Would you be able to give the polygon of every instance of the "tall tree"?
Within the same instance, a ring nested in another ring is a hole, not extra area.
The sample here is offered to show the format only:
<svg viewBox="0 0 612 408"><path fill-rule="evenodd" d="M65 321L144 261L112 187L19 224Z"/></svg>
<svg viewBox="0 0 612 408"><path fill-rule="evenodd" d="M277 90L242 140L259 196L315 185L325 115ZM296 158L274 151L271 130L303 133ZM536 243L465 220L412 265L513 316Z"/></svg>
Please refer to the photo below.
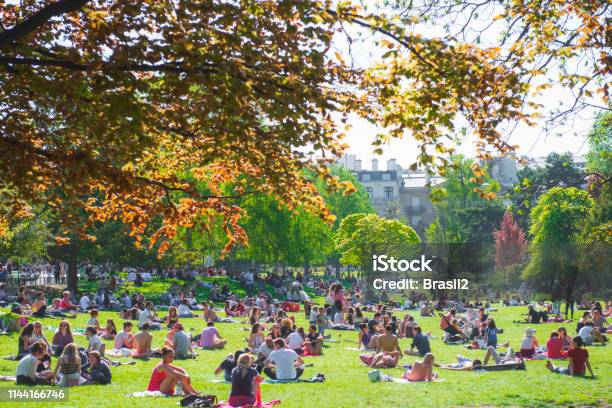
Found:
<svg viewBox="0 0 612 408"><path fill-rule="evenodd" d="M495 257L496 269L499 271L503 270L510 266L524 262L527 248L527 243L524 232L515 220L510 211L506 211L499 229L494 231L495 247Z"/></svg>
<svg viewBox="0 0 612 408"><path fill-rule="evenodd" d="M586 191L580 190L574 187L554 187L539 198L537 205L530 211L531 223L530 234L533 238L530 243L529 250L530 259L522 277L534 279L545 287L550 288L553 278L573 286L580 270L577 244L579 240L579 234L583 224L592 211L594 203Z"/></svg>

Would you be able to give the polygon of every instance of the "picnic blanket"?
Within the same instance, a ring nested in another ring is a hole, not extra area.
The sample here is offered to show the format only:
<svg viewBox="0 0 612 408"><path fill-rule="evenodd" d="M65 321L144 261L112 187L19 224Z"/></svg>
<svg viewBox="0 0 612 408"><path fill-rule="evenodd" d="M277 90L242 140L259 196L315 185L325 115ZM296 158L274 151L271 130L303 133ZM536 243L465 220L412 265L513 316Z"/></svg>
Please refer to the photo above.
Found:
<svg viewBox="0 0 612 408"><path fill-rule="evenodd" d="M426 383L426 381L412 381L402 378L392 378L391 382L398 383L408 384L421 383ZM436 378L431 382L441 382L445 380L442 378Z"/></svg>
<svg viewBox="0 0 612 408"><path fill-rule="evenodd" d="M269 401L260 403L255 405L241 406L244 407L257 407L268 408L272 407L281 403L281 401L279 400L272 400L274 401ZM239 408L241 407L234 406L225 401L222 401L215 405L215 408Z"/></svg>
<svg viewBox="0 0 612 408"><path fill-rule="evenodd" d="M164 394L159 391L143 391L139 392L136 392L128 394L127 395L127 396L134 397L171 397L171 396Z"/></svg>

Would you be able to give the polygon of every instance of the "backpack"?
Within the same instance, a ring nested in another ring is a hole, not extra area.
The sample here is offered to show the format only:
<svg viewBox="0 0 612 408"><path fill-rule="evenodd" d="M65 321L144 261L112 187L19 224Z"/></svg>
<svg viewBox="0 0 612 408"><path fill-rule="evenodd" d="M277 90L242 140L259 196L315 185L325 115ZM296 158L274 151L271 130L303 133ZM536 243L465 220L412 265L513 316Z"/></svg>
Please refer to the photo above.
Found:
<svg viewBox="0 0 612 408"><path fill-rule="evenodd" d="M214 395L206 395L200 396L192 395L188 395L181 399L180 404L181 406L197 408L213 408L217 403L217 397Z"/></svg>
<svg viewBox="0 0 612 408"><path fill-rule="evenodd" d="M381 381L381 378L380 371L376 369L368 372L368 377L371 383L372 382L377 382Z"/></svg>

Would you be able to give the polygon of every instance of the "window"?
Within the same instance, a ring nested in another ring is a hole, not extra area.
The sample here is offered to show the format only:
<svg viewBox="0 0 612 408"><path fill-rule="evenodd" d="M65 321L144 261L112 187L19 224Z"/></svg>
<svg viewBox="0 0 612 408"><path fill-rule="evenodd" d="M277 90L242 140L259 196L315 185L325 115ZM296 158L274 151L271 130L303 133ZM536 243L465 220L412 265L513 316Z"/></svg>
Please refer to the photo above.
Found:
<svg viewBox="0 0 612 408"><path fill-rule="evenodd" d="M418 216L413 216L411 220L411 226L415 227L419 227L419 225L421 222L421 216L420 216L416 215Z"/></svg>
<svg viewBox="0 0 612 408"><path fill-rule="evenodd" d="M366 187L366 190L371 200L373 197L373 187Z"/></svg>
<svg viewBox="0 0 612 408"><path fill-rule="evenodd" d="M362 177L362 181L370 181L370 175L368 174L363 174Z"/></svg>
<svg viewBox="0 0 612 408"><path fill-rule="evenodd" d="M386 187L384 188L385 198L388 202L389 201L393 200L393 187Z"/></svg>
<svg viewBox="0 0 612 408"><path fill-rule="evenodd" d="M420 197L416 196L412 196L414 197L411 197L411 205L413 209L418 209L420 205Z"/></svg>
<svg viewBox="0 0 612 408"><path fill-rule="evenodd" d="M391 175L388 173L383 173L382 176L382 180L386 181L390 181L391 179Z"/></svg>

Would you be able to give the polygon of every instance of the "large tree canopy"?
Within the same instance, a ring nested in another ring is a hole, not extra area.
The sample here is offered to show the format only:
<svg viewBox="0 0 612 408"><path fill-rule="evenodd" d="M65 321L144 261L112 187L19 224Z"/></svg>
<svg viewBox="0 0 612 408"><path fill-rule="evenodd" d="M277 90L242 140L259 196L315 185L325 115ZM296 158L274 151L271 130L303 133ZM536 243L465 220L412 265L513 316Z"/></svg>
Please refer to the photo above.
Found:
<svg viewBox="0 0 612 408"><path fill-rule="evenodd" d="M24 0L17 2L0 2L0 133L0 201L10 205L0 214L5 218L22 213L29 205L44 201L63 210L65 224L85 236L88 228L79 225L78 215L83 208L90 214L89 222L118 219L130 225L134 235L142 235L153 218L163 217L162 225L150 242L173 237L179 227L193 227L195 220L219 219L229 239L228 247L247 238L238 221L244 212L231 200L249 193L268 193L292 208L300 204L317 211L326 222L334 219L303 170L312 167L325 174L325 163L342 152L342 123L351 112L384 126L389 132L375 142L380 145L386 137L410 135L420 143L420 164L448 165L448 134L455 131L455 119L462 119L475 133L480 158L489 158L492 151L512 151L497 126L521 120L531 123L539 107L531 104L531 93L538 91L532 78L545 74L549 61L562 61L585 55L590 64L587 74L565 74L561 82L568 86L580 85L581 96L610 69L605 47L607 1L502 1L499 18L508 22L511 47L483 46L451 35L435 39L418 33L418 23L436 17L415 9L397 18L380 13L372 13L348 1L280 0L209 0L198 2L170 0L121 1L101 0ZM355 67L331 50L334 36L342 31L349 36L348 25L375 32L386 52L371 67ZM562 21L569 19L577 24L567 36ZM330 176L327 181L332 189L339 187ZM167 239L159 245L162 251L170 245ZM600 87L605 101L608 88Z"/></svg>

